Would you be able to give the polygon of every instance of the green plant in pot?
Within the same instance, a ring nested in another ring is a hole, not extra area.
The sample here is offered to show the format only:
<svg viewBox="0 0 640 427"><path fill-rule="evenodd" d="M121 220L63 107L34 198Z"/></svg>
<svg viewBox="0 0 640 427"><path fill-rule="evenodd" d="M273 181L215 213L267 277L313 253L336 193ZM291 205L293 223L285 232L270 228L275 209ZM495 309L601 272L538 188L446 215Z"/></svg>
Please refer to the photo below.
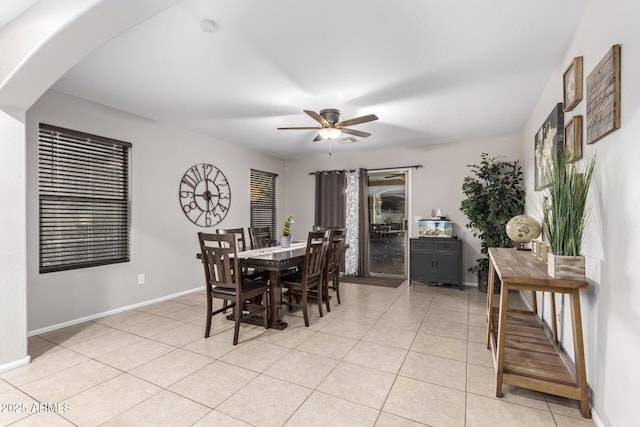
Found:
<svg viewBox="0 0 640 427"><path fill-rule="evenodd" d="M575 163L568 163L564 155L554 155L552 167L547 175L548 186L543 194L542 204L544 212L544 219L543 228L550 247L550 252L548 256L548 274L556 279L579 280L585 280L585 264L584 257L580 255L581 248L589 214L588 198L589 190L595 167L595 158L586 161L583 169Z"/></svg>
<svg viewBox="0 0 640 427"><path fill-rule="evenodd" d="M281 239L281 247L287 248L290 247L291 243L292 234L291 231L291 227L294 222L293 216L290 215L286 220L283 227Z"/></svg>
<svg viewBox="0 0 640 427"><path fill-rule="evenodd" d="M488 247L512 247L513 243L506 233L505 226L511 218L524 213L525 192L522 182L522 170L518 161L505 161L490 157L486 153L482 153L480 165L468 165L473 175L464 178L462 190L466 198L462 200L460 210L465 214L469 221L465 226L473 231L473 236L480 238L482 258L478 259L476 264L467 270L478 274L478 282L479 290L486 292L489 266L488 253Z"/></svg>

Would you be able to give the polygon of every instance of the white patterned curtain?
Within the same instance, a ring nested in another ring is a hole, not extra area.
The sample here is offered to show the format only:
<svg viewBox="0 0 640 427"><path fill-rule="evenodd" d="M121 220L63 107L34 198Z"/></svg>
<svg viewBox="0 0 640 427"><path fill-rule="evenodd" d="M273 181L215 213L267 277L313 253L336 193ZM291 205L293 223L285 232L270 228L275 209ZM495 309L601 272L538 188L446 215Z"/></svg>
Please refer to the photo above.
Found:
<svg viewBox="0 0 640 427"><path fill-rule="evenodd" d="M359 206L360 202L359 197L359 182L360 170L346 171L346 226L347 232L346 241L348 248L345 253L345 274L350 275L358 275L359 243Z"/></svg>

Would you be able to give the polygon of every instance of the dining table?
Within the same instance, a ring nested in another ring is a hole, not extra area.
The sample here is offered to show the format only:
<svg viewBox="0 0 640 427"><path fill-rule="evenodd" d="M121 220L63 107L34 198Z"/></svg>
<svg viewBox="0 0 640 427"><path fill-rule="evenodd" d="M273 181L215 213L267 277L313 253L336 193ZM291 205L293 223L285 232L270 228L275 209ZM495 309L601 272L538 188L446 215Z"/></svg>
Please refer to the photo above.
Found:
<svg viewBox="0 0 640 427"><path fill-rule="evenodd" d="M270 328L279 329L285 329L288 325L284 319L285 311L282 303L281 280L282 273L303 264L306 250L306 241L298 242L293 241L288 249L278 246L256 249L238 252L239 263L241 267L251 268L265 272L263 278L268 279L269 285L269 324Z"/></svg>

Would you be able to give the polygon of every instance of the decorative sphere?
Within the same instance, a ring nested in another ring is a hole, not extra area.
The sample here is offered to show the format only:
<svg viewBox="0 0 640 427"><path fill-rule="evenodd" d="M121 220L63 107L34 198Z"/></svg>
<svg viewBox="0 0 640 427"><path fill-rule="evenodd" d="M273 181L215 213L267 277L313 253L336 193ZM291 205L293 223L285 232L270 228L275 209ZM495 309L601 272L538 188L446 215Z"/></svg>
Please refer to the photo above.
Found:
<svg viewBox="0 0 640 427"><path fill-rule="evenodd" d="M541 232L541 224L534 218L527 215L518 215L509 220L506 226L506 233L510 239L517 243L527 243L539 236Z"/></svg>

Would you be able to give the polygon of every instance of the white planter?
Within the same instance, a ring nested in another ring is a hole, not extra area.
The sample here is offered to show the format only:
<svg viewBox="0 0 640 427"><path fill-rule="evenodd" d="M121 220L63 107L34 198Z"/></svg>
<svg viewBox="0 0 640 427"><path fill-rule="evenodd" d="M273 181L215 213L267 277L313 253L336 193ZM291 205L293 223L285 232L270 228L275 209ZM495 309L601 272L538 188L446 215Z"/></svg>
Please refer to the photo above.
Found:
<svg viewBox="0 0 640 427"><path fill-rule="evenodd" d="M291 245L291 236L281 236L280 239L280 246L283 248L289 248Z"/></svg>
<svg viewBox="0 0 640 427"><path fill-rule="evenodd" d="M549 251L548 256L547 265L548 275L556 279L573 280L585 281L585 258L582 256L563 256L555 255Z"/></svg>

